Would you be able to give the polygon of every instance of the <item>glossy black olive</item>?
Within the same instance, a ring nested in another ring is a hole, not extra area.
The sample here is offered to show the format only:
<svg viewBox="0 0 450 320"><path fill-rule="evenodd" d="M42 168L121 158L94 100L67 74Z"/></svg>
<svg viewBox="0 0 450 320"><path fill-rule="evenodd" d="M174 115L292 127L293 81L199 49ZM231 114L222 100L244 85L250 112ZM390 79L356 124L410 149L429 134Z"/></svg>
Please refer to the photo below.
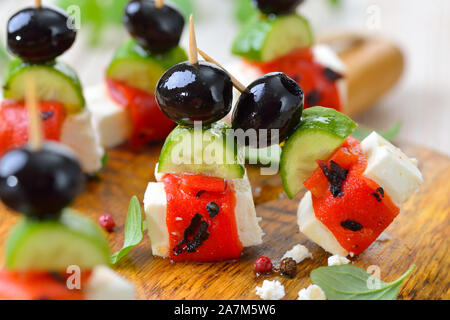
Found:
<svg viewBox="0 0 450 320"><path fill-rule="evenodd" d="M160 79L157 85L156 92L156 96L158 104L163 113L172 120L182 125L192 126L195 121L202 121L203 126L219 120L226 116L230 112L232 104L233 86L231 78L225 71L214 64L205 61L201 61L194 65L187 62L179 63L168 70Z"/></svg>
<svg viewBox="0 0 450 320"><path fill-rule="evenodd" d="M35 63L43 63L51 61L63 53L71 47L75 40L76 36L76 32L75 28L68 28L74 25L69 17L64 11L47 7L35 8L37 7L31 7L22 10L13 15L9 20L7 26L7 41L9 50L16 55L28 62Z"/></svg>
<svg viewBox="0 0 450 320"><path fill-rule="evenodd" d="M301 4L304 0L253 0L254 5L262 12L268 14L288 14L294 12L297 6Z"/></svg>
<svg viewBox="0 0 450 320"><path fill-rule="evenodd" d="M40 150L35 151L25 148L12 151L4 155L0 160L0 199L9 207L34 219L43 219L56 218L66 206L70 204L82 189L84 182L84 178L79 163L65 147L55 144L45 144Z"/></svg>
<svg viewBox="0 0 450 320"><path fill-rule="evenodd" d="M284 74L285 73L275 72L267 74L250 84L245 92L241 94L232 116L232 125L234 129L256 129L258 134L260 129L267 129L267 138L263 141L259 141L262 136L258 136L257 145L249 139L239 142L254 147L258 146L261 147L268 146L275 143L280 143L292 134L300 122L303 109L304 99L303 91L295 81ZM272 135L270 129L275 129L279 130L279 137Z"/></svg>
<svg viewBox="0 0 450 320"><path fill-rule="evenodd" d="M147 0L132 0L126 5L125 12L123 19L124 24L130 34L140 45L151 53L163 53L177 46L179 42L184 26L185 21L181 13L175 8L167 4L160 8L155 7L155 1Z"/></svg>

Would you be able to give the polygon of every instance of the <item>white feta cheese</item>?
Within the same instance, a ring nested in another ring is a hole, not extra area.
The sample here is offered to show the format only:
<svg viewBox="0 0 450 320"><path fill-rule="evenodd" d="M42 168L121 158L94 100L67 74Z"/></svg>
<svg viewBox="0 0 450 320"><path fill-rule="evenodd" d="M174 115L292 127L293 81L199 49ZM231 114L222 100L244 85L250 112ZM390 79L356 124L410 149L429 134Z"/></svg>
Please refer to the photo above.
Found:
<svg viewBox="0 0 450 320"><path fill-rule="evenodd" d="M123 106L118 105L114 100L109 97L105 84L102 84L85 89L85 95L88 109L92 112L94 126L99 135L101 143L105 148L113 148L127 141L131 136L133 125L131 118L130 112Z"/></svg>
<svg viewBox="0 0 450 320"><path fill-rule="evenodd" d="M65 120L62 127L60 141L74 150L78 157L83 171L89 174L93 174L99 171L102 167L102 160L104 153L104 149L101 147L97 133L95 131L91 122L91 115L87 109L74 115L69 115Z"/></svg>
<svg viewBox="0 0 450 320"><path fill-rule="evenodd" d="M345 257L338 255L333 255L328 258L328 266L333 266L338 265L349 264L350 262L350 260Z"/></svg>
<svg viewBox="0 0 450 320"><path fill-rule="evenodd" d="M414 161L410 159L399 149L394 146L388 141L375 132L373 132L360 143L363 151L368 156L366 171L362 174L371 179L381 186L394 202L398 205L408 199L413 193L417 191L423 180L422 176Z"/></svg>
<svg viewBox="0 0 450 320"><path fill-rule="evenodd" d="M290 250L285 253L281 260L282 260L286 258L291 258L297 262L295 263L299 263L304 260L308 258L314 259L313 258L313 256L306 247L300 244L297 244Z"/></svg>
<svg viewBox="0 0 450 320"><path fill-rule="evenodd" d="M144 208L148 223L148 233L150 237L153 254L162 257L167 257L169 252L169 234L166 222L167 201L163 182L150 182L144 196ZM253 201L250 183L246 175L243 179L233 179L232 181L235 192L236 202L235 212L236 224L238 235L241 242L244 247L254 246L262 243L263 232L259 225L260 219L256 216L256 212Z"/></svg>
<svg viewBox="0 0 450 320"><path fill-rule="evenodd" d="M280 282L276 280L270 281L268 280L264 280L262 285L261 287L257 286L256 289L256 295L258 295L261 299L266 300L278 300L282 299L285 295L285 292L284 287Z"/></svg>
<svg viewBox="0 0 450 320"><path fill-rule="evenodd" d="M144 209L148 226L148 232L151 242L152 251L153 255L160 256L166 258L168 255L170 246L169 243L169 234L166 222L167 201L163 182L150 182L146 190L144 197Z"/></svg>
<svg viewBox="0 0 450 320"><path fill-rule="evenodd" d="M93 269L92 274L84 288L85 296L87 300L132 300L136 299L136 294L134 286L131 282L122 277L106 266L98 266Z"/></svg>
<svg viewBox="0 0 450 320"><path fill-rule="evenodd" d="M298 299L296 300L326 300L326 298L325 294L321 288L319 286L315 285L311 285L306 288L302 289L298 292Z"/></svg>
<svg viewBox="0 0 450 320"><path fill-rule="evenodd" d="M299 229L304 234L310 239L320 246L325 250L333 254L336 254L342 256L347 256L348 252L341 246L332 233L321 221L316 218L313 207L312 200L311 191L306 192L299 205L297 214Z"/></svg>

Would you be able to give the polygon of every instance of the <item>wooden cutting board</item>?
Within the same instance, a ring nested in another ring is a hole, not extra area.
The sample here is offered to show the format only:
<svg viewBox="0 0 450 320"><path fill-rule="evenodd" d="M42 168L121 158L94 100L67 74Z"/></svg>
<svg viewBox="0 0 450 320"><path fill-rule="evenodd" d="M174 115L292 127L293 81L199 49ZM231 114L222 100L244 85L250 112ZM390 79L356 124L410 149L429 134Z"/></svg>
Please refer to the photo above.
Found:
<svg viewBox="0 0 450 320"><path fill-rule="evenodd" d="M243 257L237 261L222 262L209 264L191 263L172 264L167 260L152 257L148 237L116 266L118 271L136 284L139 299L256 299L255 288L265 279L279 279L285 286L287 299L296 299L298 291L311 283L309 275L314 268L327 265L328 254L298 232L296 211L300 197L292 201L283 196L278 176L260 177L258 168L248 168L257 204L257 214L263 218L261 225L266 234L262 245L245 249ZM399 295L399 299L450 299L450 283L448 273L450 269L449 243L450 233L450 158L423 148L403 146L408 155L418 158L425 181L420 190L402 206L400 215L386 231L390 239L376 242L360 256L352 259L354 265L366 268L371 265L378 265L381 270L381 280L392 281L402 274L413 264L418 267L405 282ZM108 166L98 179L89 182L86 192L77 199L74 207L96 219L104 212L109 212L115 217L117 228L108 236L114 251L121 248L123 241L123 228L129 200L135 194L142 201L147 182L154 180L153 170L160 153L160 145L155 145L142 153L132 152L125 148L109 151L110 158ZM297 276L293 279L277 276L258 278L253 274L253 262L259 255L265 255L278 262L285 252L298 243L305 245L312 252L314 259L308 259L299 264ZM8 231L17 219L17 215L9 212L0 203L0 244L3 244Z"/></svg>

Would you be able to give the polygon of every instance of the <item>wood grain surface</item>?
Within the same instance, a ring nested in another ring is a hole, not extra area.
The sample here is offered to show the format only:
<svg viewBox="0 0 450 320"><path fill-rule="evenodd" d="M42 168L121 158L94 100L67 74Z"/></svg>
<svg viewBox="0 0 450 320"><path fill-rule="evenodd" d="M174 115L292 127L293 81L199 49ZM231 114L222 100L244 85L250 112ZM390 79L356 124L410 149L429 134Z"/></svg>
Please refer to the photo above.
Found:
<svg viewBox="0 0 450 320"><path fill-rule="evenodd" d="M328 254L299 233L296 221L296 213L300 196L291 201L283 196L278 176L260 177L258 168L248 168L257 204L257 214L263 218L261 225L266 234L262 245L245 249L241 260L206 264L194 263L182 263L172 264L167 260L152 257L148 237L116 266L117 271L135 283L139 299L257 299L255 288L265 279L279 279L285 286L287 299L296 299L298 291L311 283L309 275L314 268L327 265ZM450 299L450 286L448 273L450 269L449 244L450 230L450 158L420 147L404 147L409 156L418 158L425 181L420 190L402 206L400 215L386 231L389 236L389 240L376 242L360 256L352 259L354 265L366 268L371 265L378 265L381 270L381 280L392 281L402 274L414 263L417 267L411 276L407 278L399 294L399 299ZM122 245L125 218L130 197L136 194L141 201L148 182L154 180L153 172L160 150L160 145L155 145L142 153L132 152L125 148L110 151L110 160L106 169L97 180L90 181L85 192L78 198L73 207L96 219L104 212L109 212L115 217L117 228L108 235L112 248L116 252ZM285 252L298 243L305 245L312 252L314 259L308 259L299 264L297 276L293 279L278 276L256 277L253 271L253 262L259 255L265 255L278 262ZM0 203L0 255L8 231L17 219L17 215L8 211Z"/></svg>

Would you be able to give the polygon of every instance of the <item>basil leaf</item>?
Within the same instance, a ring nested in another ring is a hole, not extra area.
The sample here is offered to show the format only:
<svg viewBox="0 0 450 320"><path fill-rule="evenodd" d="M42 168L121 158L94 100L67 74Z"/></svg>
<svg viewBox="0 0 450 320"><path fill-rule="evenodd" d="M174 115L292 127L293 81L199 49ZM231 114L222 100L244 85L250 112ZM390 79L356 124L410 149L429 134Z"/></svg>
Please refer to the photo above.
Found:
<svg viewBox="0 0 450 320"><path fill-rule="evenodd" d="M400 131L402 125L401 121L398 121L395 123L389 128L385 130L381 131L377 131L378 133L386 139L390 141L391 141L397 136ZM352 134L353 137L361 141L362 140L368 136L373 130L371 129L358 126Z"/></svg>
<svg viewBox="0 0 450 320"><path fill-rule="evenodd" d="M374 277L363 269L352 265L337 265L339 266L321 267L312 271L310 276L313 283L319 286L325 293L327 299L332 300L395 300L397 296L403 281L414 269L414 265L411 266L408 271L396 280L390 283L386 283L380 280L376 279L378 285L374 288L369 288L368 281L369 277Z"/></svg>
<svg viewBox="0 0 450 320"><path fill-rule="evenodd" d="M134 195L130 201L127 215L124 232L125 236L123 247L122 249L111 256L111 263L115 264L127 254L132 249L142 241L143 237L143 223L141 207L138 198Z"/></svg>

